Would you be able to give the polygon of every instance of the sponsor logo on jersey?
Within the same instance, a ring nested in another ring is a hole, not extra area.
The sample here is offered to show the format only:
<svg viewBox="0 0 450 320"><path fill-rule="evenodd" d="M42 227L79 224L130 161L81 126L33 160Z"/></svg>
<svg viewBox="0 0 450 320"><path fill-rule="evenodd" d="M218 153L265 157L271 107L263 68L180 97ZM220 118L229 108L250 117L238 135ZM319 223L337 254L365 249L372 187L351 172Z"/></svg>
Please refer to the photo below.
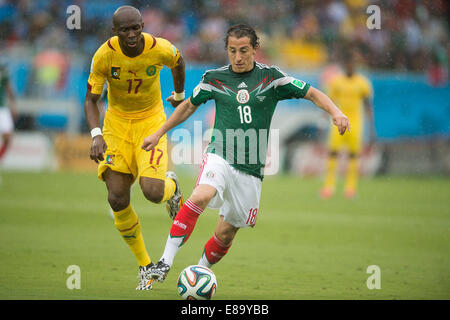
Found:
<svg viewBox="0 0 450 320"><path fill-rule="evenodd" d="M149 77L150 75L150 77L155 75L156 73L156 67L153 65L151 65L147 67L146 72Z"/></svg>
<svg viewBox="0 0 450 320"><path fill-rule="evenodd" d="M238 86L238 89L245 88L247 88L247 84L246 86L245 82L241 82Z"/></svg>
<svg viewBox="0 0 450 320"><path fill-rule="evenodd" d="M111 75L113 79L119 79L120 81L120 67L111 67Z"/></svg>
<svg viewBox="0 0 450 320"><path fill-rule="evenodd" d="M242 89L237 92L236 98L239 103L243 104L248 102L250 98L249 92L245 89Z"/></svg>
<svg viewBox="0 0 450 320"><path fill-rule="evenodd" d="M257 99L261 102L263 102L265 100L266 96L256 96Z"/></svg>

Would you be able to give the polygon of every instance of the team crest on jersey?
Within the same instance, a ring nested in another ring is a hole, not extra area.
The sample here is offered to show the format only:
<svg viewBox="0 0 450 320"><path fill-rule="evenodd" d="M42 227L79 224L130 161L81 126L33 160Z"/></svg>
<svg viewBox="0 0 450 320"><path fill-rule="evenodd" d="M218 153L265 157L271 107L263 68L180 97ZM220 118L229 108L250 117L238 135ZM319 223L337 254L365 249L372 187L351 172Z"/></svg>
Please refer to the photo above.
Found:
<svg viewBox="0 0 450 320"><path fill-rule="evenodd" d="M210 179L214 179L215 175L216 174L212 171L208 171L206 174L206 177Z"/></svg>
<svg viewBox="0 0 450 320"><path fill-rule="evenodd" d="M237 92L236 98L239 103L243 104L248 102L250 98L249 92L246 89L242 89Z"/></svg>
<svg viewBox="0 0 450 320"><path fill-rule="evenodd" d="M155 75L156 71L156 67L153 65L151 65L147 67L146 72L148 76L152 76Z"/></svg>
<svg viewBox="0 0 450 320"><path fill-rule="evenodd" d="M111 67L111 75L113 79L120 79L120 67Z"/></svg>
<svg viewBox="0 0 450 320"><path fill-rule="evenodd" d="M106 158L106 164L108 164L113 165L114 163L114 155L107 155Z"/></svg>

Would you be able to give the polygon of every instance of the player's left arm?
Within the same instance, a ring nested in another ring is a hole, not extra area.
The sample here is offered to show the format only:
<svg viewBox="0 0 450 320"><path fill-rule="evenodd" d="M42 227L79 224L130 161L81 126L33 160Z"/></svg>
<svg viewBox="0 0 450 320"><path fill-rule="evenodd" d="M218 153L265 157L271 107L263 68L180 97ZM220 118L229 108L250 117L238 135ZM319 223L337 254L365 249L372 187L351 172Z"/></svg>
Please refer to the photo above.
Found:
<svg viewBox="0 0 450 320"><path fill-rule="evenodd" d="M350 131L350 124L348 119L345 115L333 102L328 96L321 91L311 86L308 90L304 97L304 98L309 100L313 102L317 106L329 113L331 115L333 122L337 127L340 135L344 135L345 131Z"/></svg>
<svg viewBox="0 0 450 320"><path fill-rule="evenodd" d="M176 67L171 68L172 77L175 91L166 99L173 107L177 107L184 99L184 95L185 73L185 65L183 57L180 55L178 59Z"/></svg>

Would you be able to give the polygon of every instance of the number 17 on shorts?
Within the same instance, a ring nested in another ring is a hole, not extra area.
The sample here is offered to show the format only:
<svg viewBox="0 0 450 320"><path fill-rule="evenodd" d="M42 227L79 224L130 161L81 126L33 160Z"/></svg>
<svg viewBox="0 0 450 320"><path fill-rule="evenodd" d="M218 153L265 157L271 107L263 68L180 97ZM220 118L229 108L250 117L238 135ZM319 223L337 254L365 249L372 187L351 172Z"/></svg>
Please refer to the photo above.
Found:
<svg viewBox="0 0 450 320"><path fill-rule="evenodd" d="M249 211L248 217L246 223L248 225L251 227L254 227L256 222L258 210L258 208L251 208Z"/></svg>

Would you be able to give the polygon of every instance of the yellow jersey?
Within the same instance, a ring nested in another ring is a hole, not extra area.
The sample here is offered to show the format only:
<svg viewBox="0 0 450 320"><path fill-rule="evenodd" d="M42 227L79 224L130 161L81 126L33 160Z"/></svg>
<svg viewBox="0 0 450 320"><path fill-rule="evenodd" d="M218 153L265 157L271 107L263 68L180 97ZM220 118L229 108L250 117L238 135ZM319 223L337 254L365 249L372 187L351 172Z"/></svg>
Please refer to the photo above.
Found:
<svg viewBox="0 0 450 320"><path fill-rule="evenodd" d="M339 74L332 78L328 87L328 95L347 117L354 119L363 115L363 100L372 96L372 87L369 80L361 74L356 74L356 73L349 77L344 74Z"/></svg>
<svg viewBox="0 0 450 320"><path fill-rule="evenodd" d="M163 105L161 97L160 77L159 74L164 65L170 68L176 67L180 54L178 49L167 40L162 38L155 37L147 33L142 33L144 36L144 48L142 53L135 57L128 57L123 53L119 44L117 35L107 41L98 49L93 57L87 87L94 94L101 94L106 79L108 87L108 108L120 115L126 118L142 118L154 115L163 111Z"/></svg>

